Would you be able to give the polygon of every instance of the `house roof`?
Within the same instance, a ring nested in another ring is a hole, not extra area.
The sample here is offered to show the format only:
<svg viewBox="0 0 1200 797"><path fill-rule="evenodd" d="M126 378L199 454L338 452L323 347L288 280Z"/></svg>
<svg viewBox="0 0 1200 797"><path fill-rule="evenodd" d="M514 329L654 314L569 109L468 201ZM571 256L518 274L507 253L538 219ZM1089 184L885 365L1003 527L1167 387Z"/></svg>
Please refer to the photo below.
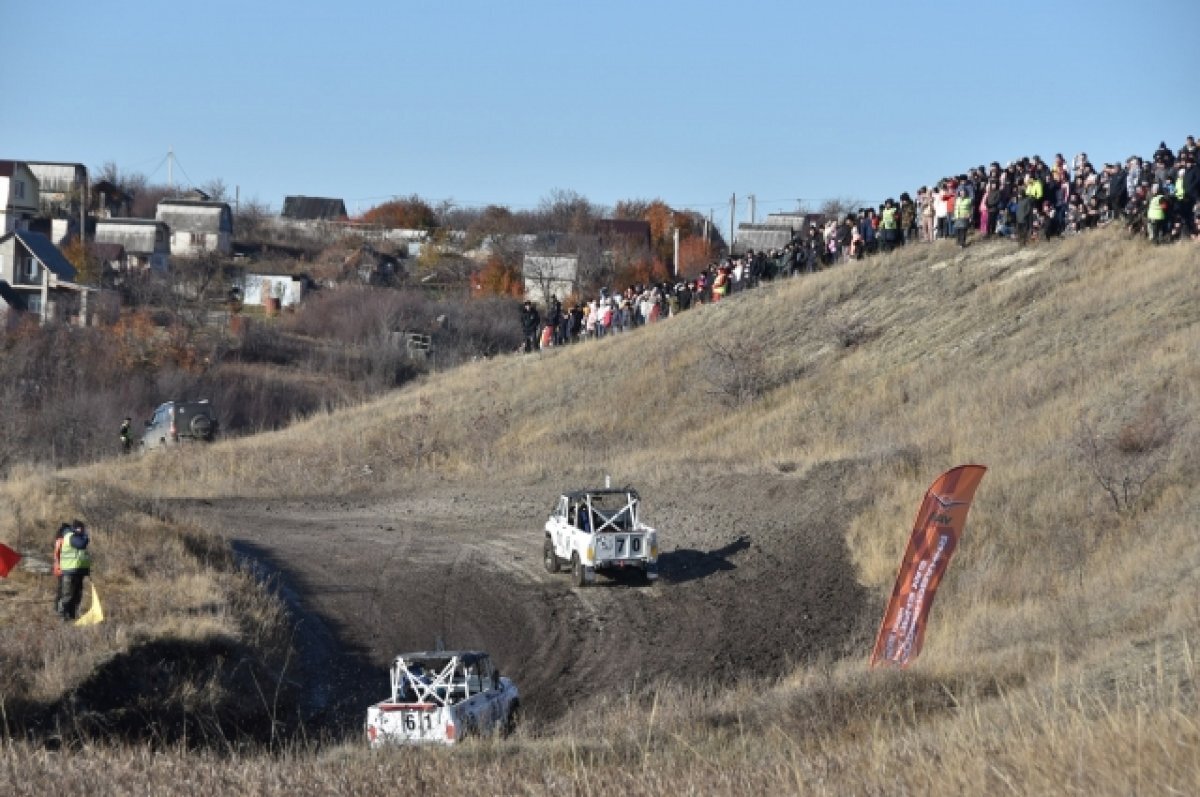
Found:
<svg viewBox="0 0 1200 797"><path fill-rule="evenodd" d="M773 249L781 249L791 242L793 231L791 226L772 224L760 224L740 223L737 229L737 238L733 247L734 253L742 253L749 249L753 249L757 251Z"/></svg>
<svg viewBox="0 0 1200 797"><path fill-rule="evenodd" d="M343 199L336 198L314 197L296 195L285 197L281 217L296 220L335 220L348 217Z"/></svg>
<svg viewBox="0 0 1200 797"><path fill-rule="evenodd" d="M114 261L121 260L126 254L125 247L119 243L107 242L109 243L102 242L98 243L93 243L90 248L91 254L102 260L109 261Z"/></svg>
<svg viewBox="0 0 1200 797"><path fill-rule="evenodd" d="M211 208L215 209L224 208L229 208L228 203L208 200L177 198L161 199L158 207L167 206L177 206L187 208Z"/></svg>
<svg viewBox="0 0 1200 797"><path fill-rule="evenodd" d="M76 269L47 237L39 233L23 230L18 230L0 238L0 244L11 238L16 238L33 257L60 280L72 282L76 279Z"/></svg>
<svg viewBox="0 0 1200 797"><path fill-rule="evenodd" d="M135 217L110 217L97 219L96 224L101 225L143 226L157 226L165 223L159 220L139 218Z"/></svg>
<svg viewBox="0 0 1200 797"><path fill-rule="evenodd" d="M649 246L651 239L651 225L643 220L615 219L600 219L595 222L596 233L602 236L619 236L637 240Z"/></svg>
<svg viewBox="0 0 1200 797"><path fill-rule="evenodd" d="M24 310L25 306L24 301L20 293L13 290L6 281L0 280L0 301L17 310Z"/></svg>
<svg viewBox="0 0 1200 797"><path fill-rule="evenodd" d="M177 199L164 199L158 203L156 214L158 220L167 222L174 232L232 232L232 213L228 204L223 202Z"/></svg>
<svg viewBox="0 0 1200 797"><path fill-rule="evenodd" d="M128 254L152 255L160 248L159 231L162 231L161 249L165 252L167 247L166 240L169 228L165 222L138 218L102 218L97 220L95 230L95 240L97 244L114 244L122 246Z"/></svg>
<svg viewBox="0 0 1200 797"><path fill-rule="evenodd" d="M8 160L0 160L0 177L9 177L13 176L15 169L19 166L25 166L24 162Z"/></svg>

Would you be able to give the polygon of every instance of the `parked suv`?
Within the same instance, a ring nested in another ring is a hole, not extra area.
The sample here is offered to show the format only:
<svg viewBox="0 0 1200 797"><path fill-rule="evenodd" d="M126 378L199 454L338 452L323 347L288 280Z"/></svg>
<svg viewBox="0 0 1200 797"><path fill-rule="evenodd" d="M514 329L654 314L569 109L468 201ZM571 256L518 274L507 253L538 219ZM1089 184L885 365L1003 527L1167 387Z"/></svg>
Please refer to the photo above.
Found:
<svg viewBox="0 0 1200 797"><path fill-rule="evenodd" d="M142 447L147 450L166 445L172 445L188 440L213 441L219 428L215 410L207 399L195 401L172 401L161 404L155 411L153 417L145 422L145 427L142 438Z"/></svg>

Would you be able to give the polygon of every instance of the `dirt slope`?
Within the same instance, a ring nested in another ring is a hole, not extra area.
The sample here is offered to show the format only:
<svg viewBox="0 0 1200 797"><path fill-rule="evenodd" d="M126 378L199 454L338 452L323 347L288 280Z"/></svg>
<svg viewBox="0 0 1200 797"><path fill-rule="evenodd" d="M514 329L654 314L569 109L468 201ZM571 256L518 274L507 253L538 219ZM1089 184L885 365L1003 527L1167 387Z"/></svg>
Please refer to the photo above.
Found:
<svg viewBox="0 0 1200 797"><path fill-rule="evenodd" d="M347 731L360 724L365 705L386 695L386 667L396 652L435 646L485 648L521 688L528 715L548 723L588 696L619 695L637 684L662 678L729 682L743 677L781 674L794 662L844 650L873 621L844 546L845 524L865 500L856 484L854 462L825 463L808 473L726 478L717 484L642 489L645 517L662 533L661 582L650 587L599 578L594 586L572 589L566 576L545 573L540 558L541 528L559 490L577 485L549 485L527 490L484 485L468 489L443 486L392 499L186 502L176 509L224 533L238 550L278 573L295 604L304 665L293 674L307 684L327 727Z"/></svg>

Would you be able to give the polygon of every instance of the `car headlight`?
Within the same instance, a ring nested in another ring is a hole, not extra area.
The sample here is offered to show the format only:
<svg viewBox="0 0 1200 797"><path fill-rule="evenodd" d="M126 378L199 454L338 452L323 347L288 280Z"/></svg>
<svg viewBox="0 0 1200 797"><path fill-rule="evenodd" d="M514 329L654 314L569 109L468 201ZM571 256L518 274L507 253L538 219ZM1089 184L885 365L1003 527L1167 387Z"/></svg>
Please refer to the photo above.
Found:
<svg viewBox="0 0 1200 797"><path fill-rule="evenodd" d="M594 560L595 556L594 547L589 545L586 551L586 558L589 562Z"/></svg>

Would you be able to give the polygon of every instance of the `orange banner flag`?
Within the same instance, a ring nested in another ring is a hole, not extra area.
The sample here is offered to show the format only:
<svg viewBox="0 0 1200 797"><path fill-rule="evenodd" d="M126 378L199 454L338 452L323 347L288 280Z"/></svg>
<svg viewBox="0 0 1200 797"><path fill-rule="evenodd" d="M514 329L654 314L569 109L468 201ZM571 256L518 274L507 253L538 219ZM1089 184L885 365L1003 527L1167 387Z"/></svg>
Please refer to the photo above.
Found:
<svg viewBox="0 0 1200 797"><path fill-rule="evenodd" d="M959 542L975 492L986 470L985 466L965 465L949 470L936 479L924 496L895 584L870 660L871 668L880 665L906 667L919 655L923 642L926 623L937 587Z"/></svg>

